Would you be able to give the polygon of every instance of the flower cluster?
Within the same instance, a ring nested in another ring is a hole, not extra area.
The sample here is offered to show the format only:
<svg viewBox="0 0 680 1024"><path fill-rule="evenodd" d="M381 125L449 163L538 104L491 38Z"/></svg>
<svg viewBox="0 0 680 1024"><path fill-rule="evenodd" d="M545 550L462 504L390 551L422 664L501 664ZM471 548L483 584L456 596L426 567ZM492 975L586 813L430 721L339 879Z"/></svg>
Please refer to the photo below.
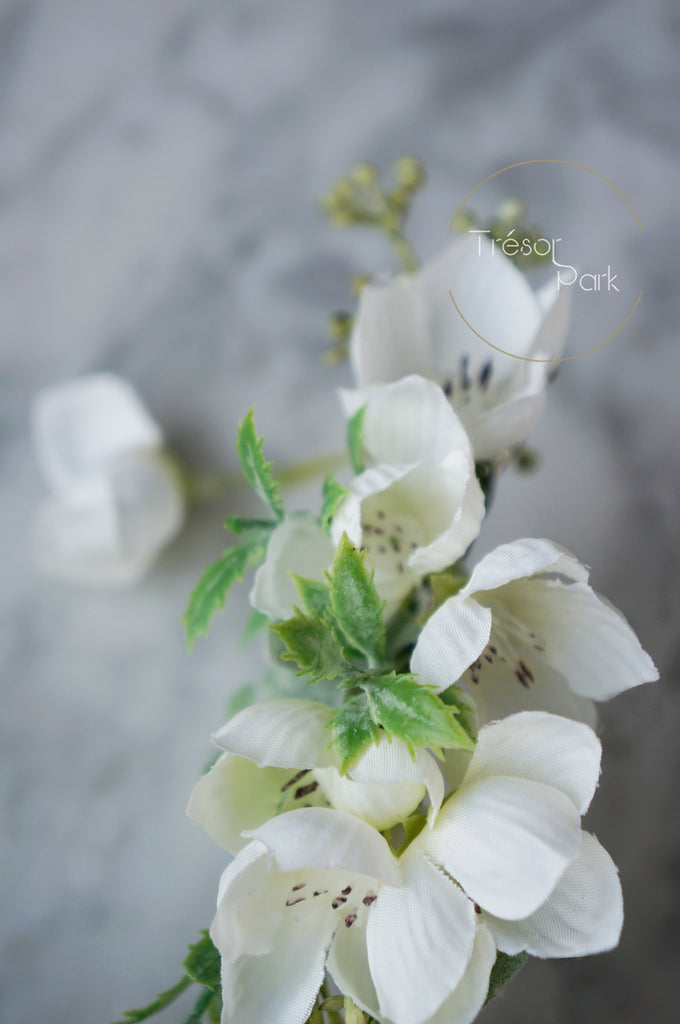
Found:
<svg viewBox="0 0 680 1024"><path fill-rule="evenodd" d="M192 793L188 811L233 857L220 883L211 939L220 955L223 1024L300 1024L337 1018L341 1004L347 1021L368 1017L383 1024L467 1024L527 954L539 957L581 956L610 949L618 942L624 912L617 871L607 852L580 824L598 784L601 752L594 704L658 676L623 614L589 587L587 567L552 540L525 538L500 546L471 567L467 554L483 526L490 480L539 418L545 401L546 365L483 351L450 302L451 287L475 307L475 322L506 338L508 350L551 359L563 350L567 315L563 294L534 294L511 262L458 241L423 271L363 289L349 345L358 389L341 392L353 475L343 483L327 479L320 513L286 513L250 413L240 427L238 446L246 476L270 510L266 519L228 521L241 541L207 571L190 601L187 623L191 641L203 631L233 582L257 567L250 599L262 624L271 627L271 654L280 666L292 663L311 686L307 696L280 697L245 707L212 736L222 753ZM340 995L327 994L326 976Z"/></svg>

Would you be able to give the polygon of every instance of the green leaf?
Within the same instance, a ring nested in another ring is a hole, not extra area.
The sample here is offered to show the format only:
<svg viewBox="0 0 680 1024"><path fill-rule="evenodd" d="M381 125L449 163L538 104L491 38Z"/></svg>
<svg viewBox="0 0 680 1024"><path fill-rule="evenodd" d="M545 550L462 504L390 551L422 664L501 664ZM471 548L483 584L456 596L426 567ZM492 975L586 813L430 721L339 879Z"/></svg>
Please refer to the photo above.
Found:
<svg viewBox="0 0 680 1024"><path fill-rule="evenodd" d="M291 573L293 579L301 599L304 608L308 613L322 616L330 610L330 591L328 583L304 577Z"/></svg>
<svg viewBox="0 0 680 1024"><path fill-rule="evenodd" d="M195 982L205 986L214 991L220 987L220 953L214 945L207 931L203 929L199 941L189 946L189 952L183 963L187 975Z"/></svg>
<svg viewBox="0 0 680 1024"><path fill-rule="evenodd" d="M226 596L234 583L242 581L245 572L258 566L264 559L266 552L266 542L260 534L255 534L240 545L235 546L224 552L220 559L205 570L190 597L184 619L188 647L190 651L199 636L207 634L213 615L224 606Z"/></svg>
<svg viewBox="0 0 680 1024"><path fill-rule="evenodd" d="M432 689L421 684L411 675L398 675L393 672L381 678L367 682L364 686L373 719L389 733L402 739L412 752L417 747L447 748L473 750L474 742L457 719L457 709L446 705Z"/></svg>
<svg viewBox="0 0 680 1024"><path fill-rule="evenodd" d="M345 498L350 492L342 485L335 480L331 475L325 479L323 486L322 495L323 502L320 517L321 525L327 534L330 528L331 522Z"/></svg>
<svg viewBox="0 0 680 1024"><path fill-rule="evenodd" d="M249 618L240 640L241 646L245 646L269 625L269 617L265 614L260 612L256 609L252 609Z"/></svg>
<svg viewBox="0 0 680 1024"><path fill-rule="evenodd" d="M198 998L192 1010L181 1024L202 1024L204 1017L213 999L214 994L209 988L205 988Z"/></svg>
<svg viewBox="0 0 680 1024"><path fill-rule="evenodd" d="M336 752L341 773L345 773L372 742L378 742L380 732L373 719L365 693L361 693L344 703L329 724L332 734L332 744Z"/></svg>
<svg viewBox="0 0 680 1024"><path fill-rule="evenodd" d="M432 614L439 607L450 597L455 595L465 586L469 579L469 575L459 562L442 572L430 574L427 581L433 594L433 605L428 611L428 615Z"/></svg>
<svg viewBox="0 0 680 1024"><path fill-rule="evenodd" d="M347 441L353 469L356 474L360 474L364 470L365 466L363 454L363 422L367 406L363 406L349 419L347 427Z"/></svg>
<svg viewBox="0 0 680 1024"><path fill-rule="evenodd" d="M366 569L364 555L352 545L346 534L343 534L329 578L331 606L338 624L352 645L376 664L381 662L384 657L386 638L382 614L385 603L380 598L374 584L374 574Z"/></svg>
<svg viewBox="0 0 680 1024"><path fill-rule="evenodd" d="M125 1011L122 1018L114 1024L136 1024L149 1018L162 1011L179 997L192 983L189 977L185 976L173 987L159 994L153 1002L142 1008Z"/></svg>
<svg viewBox="0 0 680 1024"><path fill-rule="evenodd" d="M271 470L272 463L266 461L263 451L263 438L258 436L255 424L253 407L251 408L239 425L236 446L245 477L258 495L270 508L278 520L282 520L284 513L283 500L280 495L279 488L272 475Z"/></svg>
<svg viewBox="0 0 680 1024"><path fill-rule="evenodd" d="M275 520L241 517L236 514L227 518L225 524L225 528L238 536L249 536L255 533L259 533L265 535L269 535L278 523Z"/></svg>
<svg viewBox="0 0 680 1024"><path fill-rule="evenodd" d="M457 717L459 722L468 734L473 743L476 742L478 731L478 723L477 708L473 699L458 685L454 684L439 694L440 699L449 707L457 709Z"/></svg>
<svg viewBox="0 0 680 1024"><path fill-rule="evenodd" d="M299 666L301 675L309 675L309 681L313 682L323 679L334 679L346 675L349 667L344 657L342 645L329 623L316 615L305 615L297 609L293 617L271 628L285 643L288 653L282 656L287 660L294 660Z"/></svg>
<svg viewBox="0 0 680 1024"><path fill-rule="evenodd" d="M485 1004L500 994L501 989L520 968L525 962L528 956L526 952L521 952L513 956L498 951L490 976L488 993Z"/></svg>

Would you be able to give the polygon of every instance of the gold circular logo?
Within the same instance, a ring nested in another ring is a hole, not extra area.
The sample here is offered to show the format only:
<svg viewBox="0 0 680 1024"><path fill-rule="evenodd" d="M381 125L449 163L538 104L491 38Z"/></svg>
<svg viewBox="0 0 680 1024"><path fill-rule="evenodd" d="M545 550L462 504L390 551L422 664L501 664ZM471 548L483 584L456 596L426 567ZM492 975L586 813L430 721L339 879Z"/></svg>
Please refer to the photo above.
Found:
<svg viewBox="0 0 680 1024"><path fill-rule="evenodd" d="M456 211L449 226L449 232L453 229L457 218L470 199L484 184L505 172L521 166L549 163L574 167L593 175L608 185L625 203L634 217L640 232L642 232L642 226L636 213L626 196L607 178L590 168L570 161L546 158L521 161L504 167L490 175L477 185L466 197ZM478 337L493 349L506 355L527 361L542 363L557 363L572 360L595 351L600 348L615 336L629 321L633 315L642 296L641 289L632 308L621 324L601 342L585 351L573 355L550 359L543 359L525 356L510 352L495 344L476 330L461 311L450 288L449 295L458 314L469 329Z"/></svg>

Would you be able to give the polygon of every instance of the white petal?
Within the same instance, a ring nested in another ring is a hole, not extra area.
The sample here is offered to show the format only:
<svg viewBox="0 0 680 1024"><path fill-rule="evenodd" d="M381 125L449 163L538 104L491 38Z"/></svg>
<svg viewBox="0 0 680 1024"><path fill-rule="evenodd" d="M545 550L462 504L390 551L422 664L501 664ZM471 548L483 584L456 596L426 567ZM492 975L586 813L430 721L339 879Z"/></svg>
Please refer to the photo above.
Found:
<svg viewBox="0 0 680 1024"><path fill-rule="evenodd" d="M282 912L283 902L277 892L283 884L277 875L268 865L267 848L260 842L252 842L243 848L222 874L219 885L217 903L217 912L210 929L210 934L224 961L235 961L244 954L261 955L271 950L273 936ZM257 894L260 902L258 914L253 914L249 899L252 894ZM274 898L268 900L270 892Z"/></svg>
<svg viewBox="0 0 680 1024"><path fill-rule="evenodd" d="M530 351L531 357L554 360L562 356L568 332L571 310L571 288L563 287L557 290L556 277L536 293L536 297L543 314L543 320L533 340Z"/></svg>
<svg viewBox="0 0 680 1024"><path fill-rule="evenodd" d="M409 558L409 568L419 575L444 569L459 559L478 535L485 512L484 496L468 456L460 451L451 454L435 466L421 466L409 476L411 485L417 488L419 503L423 509L423 519L439 517L440 521L446 519L445 524L427 544L417 548ZM431 526L430 535L435 532Z"/></svg>
<svg viewBox="0 0 680 1024"><path fill-rule="evenodd" d="M332 919L315 908L302 922L289 913L280 919L269 954L256 956L242 955L233 964L222 958L222 983L223 1019L231 1024L304 1024L311 1011L324 976L324 966L333 928Z"/></svg>
<svg viewBox="0 0 680 1024"><path fill-rule="evenodd" d="M459 883L473 900L494 915L514 920L532 913L545 901L567 866L578 855L581 839L580 818L572 801L553 787L525 779L494 777L469 785L465 785L445 803L433 829L423 831L416 841L432 859L441 864Z"/></svg>
<svg viewBox="0 0 680 1024"><path fill-rule="evenodd" d="M255 704L242 710L212 736L213 742L223 749L246 758L258 765L284 768L307 769L334 763L329 749L330 736L326 726L335 709L316 701L281 698Z"/></svg>
<svg viewBox="0 0 680 1024"><path fill-rule="evenodd" d="M377 1019L380 1013L378 999L369 967L366 934L370 914L360 916L350 929L341 927L337 929L330 950L327 967L340 992L350 996L360 1010Z"/></svg>
<svg viewBox="0 0 680 1024"><path fill-rule="evenodd" d="M198 782L191 795L187 810L188 815L205 829L211 836L231 853L236 854L249 842L241 836L244 831L256 828L283 811L295 806L296 793L302 794L298 798L316 805L327 803L319 791L306 792L309 778L297 779L297 775L291 776L291 769L259 767L251 761L226 752Z"/></svg>
<svg viewBox="0 0 680 1024"><path fill-rule="evenodd" d="M437 363L441 366L452 361L447 350L454 349L455 353L475 351L483 344L460 317L448 294L450 290L461 313L476 332L493 345L516 356L526 355L541 321L539 305L524 275L495 246L495 252L485 236L479 235L454 244L423 271L425 294L441 313L433 327ZM450 302L451 314L445 319L445 298Z"/></svg>
<svg viewBox="0 0 680 1024"><path fill-rule="evenodd" d="M465 780L466 786L485 778L500 776L524 778L557 788L570 798L581 815L585 813L593 797L600 773L601 745L593 730L581 723L541 712L524 712L486 726L480 730L477 742Z"/></svg>
<svg viewBox="0 0 680 1024"><path fill-rule="evenodd" d="M70 381L44 390L35 397L32 410L33 437L37 459L49 484L57 493L69 498L87 497L91 492L92 479L104 474L111 459L128 450L158 448L162 441L160 430L148 413L133 388L125 381L111 374L99 374Z"/></svg>
<svg viewBox="0 0 680 1024"><path fill-rule="evenodd" d="M362 289L355 326L350 341L350 357L358 388L396 380L413 373L431 376L433 367L428 332L427 315L417 275L397 278L383 286L368 285Z"/></svg>
<svg viewBox="0 0 680 1024"><path fill-rule="evenodd" d="M399 868L387 842L375 829L354 816L338 810L312 808L291 811L275 818L249 833L250 837L263 842L271 852L281 872L308 868L324 869L337 867L396 885L400 882Z"/></svg>
<svg viewBox="0 0 680 1024"><path fill-rule="evenodd" d="M460 599L453 597L444 602L427 621L420 633L411 658L410 667L422 683L435 686L440 691L457 682L469 665L479 657L489 641L492 621L492 612L472 599Z"/></svg>
<svg viewBox="0 0 680 1024"><path fill-rule="evenodd" d="M521 579L540 572L546 572L555 566L565 552L549 540L526 538L498 546L481 560L475 567L469 581L454 600L461 600L478 592L495 590L514 580Z"/></svg>
<svg viewBox="0 0 680 1024"><path fill-rule="evenodd" d="M340 392L345 409L349 413L366 405L362 433L363 446L371 464L402 465L428 461L439 462L457 448L469 454L470 444L467 434L440 387L432 381L413 375L390 384L369 388L361 392Z"/></svg>
<svg viewBox="0 0 680 1024"><path fill-rule="evenodd" d="M545 712L584 723L594 729L597 723L597 713L592 701L576 695L565 681L564 677L545 661L532 660L533 649L530 654L524 651L518 655L531 670L534 678L529 684L524 675L525 686L519 680L515 663L503 663L496 659L489 665L483 656L475 667L475 683L469 670L460 682L472 695L476 703L479 724L484 725L523 711Z"/></svg>
<svg viewBox="0 0 680 1024"><path fill-rule="evenodd" d="M420 1024L433 1014L452 992L462 977L471 955L476 926L474 906L458 887L417 851L409 851L401 858L404 882L401 887L383 886L368 916L367 933L368 958L382 1013L396 1024Z"/></svg>
<svg viewBox="0 0 680 1024"><path fill-rule="evenodd" d="M592 835L584 833L580 856L570 864L546 902L532 915L520 921L505 921L484 915L501 950L511 955L525 950L531 955L543 958L556 957L584 956L609 950L617 946L623 922L623 906L621 888L617 870L609 855Z"/></svg>
<svg viewBox="0 0 680 1024"><path fill-rule="evenodd" d="M444 780L435 760L425 749L417 749L414 759L401 739L393 738L391 742L383 734L379 746L372 745L367 749L347 775L342 777L336 768L318 768L314 774L327 798L334 808L354 814L381 831L404 821L418 806L428 789L431 805L430 813L436 816L444 796Z"/></svg>
<svg viewBox="0 0 680 1024"><path fill-rule="evenodd" d="M506 401L500 402L487 411L481 413L471 422L467 424L475 454L477 460L491 459L526 439L544 412L546 399L543 383L535 389L519 394L514 394Z"/></svg>
<svg viewBox="0 0 680 1024"><path fill-rule="evenodd" d="M543 637L546 648L544 656L563 676L576 694L598 700L606 700L632 687L658 679L658 671L623 615L583 583L564 584L560 579L538 579L525 582L516 598L521 604L522 615L536 634Z"/></svg>
<svg viewBox="0 0 680 1024"><path fill-rule="evenodd" d="M299 576L320 580L333 559L333 545L317 521L307 514L288 516L273 532L269 541L265 560L256 573L250 599L253 606L259 611L273 619L282 620L293 615L293 606L300 606L300 599L290 572L294 572Z"/></svg>
<svg viewBox="0 0 680 1024"><path fill-rule="evenodd" d="M426 1024L471 1024L485 1003L488 992L490 974L496 958L496 947L490 931L484 924L478 924L472 954L463 977L452 994Z"/></svg>

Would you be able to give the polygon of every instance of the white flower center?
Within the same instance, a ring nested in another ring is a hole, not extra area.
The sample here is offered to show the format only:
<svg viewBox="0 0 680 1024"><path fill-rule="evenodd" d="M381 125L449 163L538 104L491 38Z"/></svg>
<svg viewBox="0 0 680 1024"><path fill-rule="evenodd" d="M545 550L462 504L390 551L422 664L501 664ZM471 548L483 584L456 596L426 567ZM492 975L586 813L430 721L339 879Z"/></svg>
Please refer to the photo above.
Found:
<svg viewBox="0 0 680 1024"><path fill-rule="evenodd" d="M535 660L541 658L545 651L545 642L532 631L527 624L512 613L505 604L484 600L484 594L478 594L475 599L481 604L491 609L493 617L489 642L483 653L468 669L469 677L474 684L478 684L486 665L490 666L497 662L507 665L521 686L527 689L535 682Z"/></svg>
<svg viewBox="0 0 680 1024"><path fill-rule="evenodd" d="M306 877L301 871L289 874L290 885L286 892L284 911L293 909L297 919L313 909L317 910L321 908L330 909L349 928L358 920L365 916L378 898L375 888L367 886L365 877L357 881L357 875L338 880L338 873L314 872L312 877Z"/></svg>
<svg viewBox="0 0 680 1024"><path fill-rule="evenodd" d="M377 495L364 502L362 509L362 546L366 552L370 564L376 568L391 575L407 573L407 561L411 553L426 542L425 532L422 523L414 516L403 510L391 508L380 500L384 495Z"/></svg>

